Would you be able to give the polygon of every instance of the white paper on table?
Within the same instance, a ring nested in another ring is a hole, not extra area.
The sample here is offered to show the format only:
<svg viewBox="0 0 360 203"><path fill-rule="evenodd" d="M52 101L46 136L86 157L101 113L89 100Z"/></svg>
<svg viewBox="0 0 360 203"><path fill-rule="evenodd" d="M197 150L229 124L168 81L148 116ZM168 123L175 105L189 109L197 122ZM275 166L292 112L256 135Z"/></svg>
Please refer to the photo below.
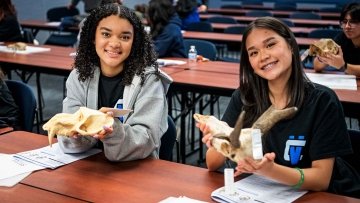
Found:
<svg viewBox="0 0 360 203"><path fill-rule="evenodd" d="M183 196L179 197L169 197L159 202L160 203L206 203L206 202L193 199Z"/></svg>
<svg viewBox="0 0 360 203"><path fill-rule="evenodd" d="M42 47L30 46L26 46L26 50L16 50L9 48L6 46L0 46L0 52L12 53L17 54L28 54L35 53L46 52L52 50L49 48Z"/></svg>
<svg viewBox="0 0 360 203"><path fill-rule="evenodd" d="M46 22L48 23L44 23L49 26L59 27L61 23L62 22Z"/></svg>
<svg viewBox="0 0 360 203"><path fill-rule="evenodd" d="M83 159L87 157L98 153L102 151L99 149L93 148L85 152L76 154L65 154L60 148L59 144L57 143L52 145L52 147L49 146L37 149L14 154L15 157L28 161L34 164L48 168L54 169L60 166L71 163L78 160Z"/></svg>
<svg viewBox="0 0 360 203"><path fill-rule="evenodd" d="M23 160L16 158L11 154L0 154L0 161L1 165L0 170L0 186L11 187L13 186L29 175L34 171L43 169L46 167L39 166Z"/></svg>
<svg viewBox="0 0 360 203"><path fill-rule="evenodd" d="M32 173L33 172L25 172L27 173L20 174L9 178L1 179L0 182L0 186L8 187L12 187L18 183Z"/></svg>
<svg viewBox="0 0 360 203"><path fill-rule="evenodd" d="M280 203L285 203L292 202L307 193L307 191L295 189L291 187L274 181L261 176L256 175L252 175L245 178L235 182L236 194L230 195L225 194L224 186L212 192L211 196L213 200L217 202L221 202L232 203L245 201L248 202L257 202Z"/></svg>
<svg viewBox="0 0 360 203"><path fill-rule="evenodd" d="M187 63L184 61L178 60L162 59L157 59L157 61L160 67L161 66L165 66L178 65L182 65Z"/></svg>
<svg viewBox="0 0 360 203"><path fill-rule="evenodd" d="M357 87L356 76L352 75L343 75L335 74L315 73L306 73L307 77L313 82L316 83L321 84L330 88L335 89L357 90Z"/></svg>

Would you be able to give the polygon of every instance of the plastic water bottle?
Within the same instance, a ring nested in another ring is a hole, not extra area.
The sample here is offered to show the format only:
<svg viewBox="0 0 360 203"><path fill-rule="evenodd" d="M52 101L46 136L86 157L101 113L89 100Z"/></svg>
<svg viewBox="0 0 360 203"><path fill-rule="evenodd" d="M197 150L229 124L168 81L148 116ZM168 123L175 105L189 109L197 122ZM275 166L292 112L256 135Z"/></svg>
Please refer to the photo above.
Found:
<svg viewBox="0 0 360 203"><path fill-rule="evenodd" d="M188 53L188 61L189 67L191 67L196 66L197 58L197 51L194 45L191 45Z"/></svg>

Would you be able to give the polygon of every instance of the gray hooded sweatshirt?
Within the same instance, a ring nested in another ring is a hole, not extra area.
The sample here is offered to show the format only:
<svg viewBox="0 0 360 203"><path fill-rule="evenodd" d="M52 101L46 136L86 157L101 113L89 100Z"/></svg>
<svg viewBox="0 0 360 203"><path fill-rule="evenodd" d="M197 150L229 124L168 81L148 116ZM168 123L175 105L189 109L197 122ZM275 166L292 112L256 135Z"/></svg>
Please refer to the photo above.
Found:
<svg viewBox="0 0 360 203"><path fill-rule="evenodd" d="M104 153L108 160L113 161L128 161L150 157L159 158L160 139L166 131L168 126L167 121L167 117L168 111L166 95L172 80L166 73L160 71L161 75L160 81L156 76L154 67L147 67L143 86L140 85L141 79L139 76L135 76L131 84L125 87L123 95L123 108L133 110L133 112L126 116L123 123L116 118L113 127L113 132L105 137L102 141L104 146ZM63 113L75 113L82 105L92 109L98 109L98 87L100 75L100 68L97 68L94 73L94 77L83 82L79 81L77 71L73 70L70 74L66 82L67 96L63 101ZM81 153L91 148L99 141L91 136L81 136L77 138L58 136L59 145L65 153Z"/></svg>

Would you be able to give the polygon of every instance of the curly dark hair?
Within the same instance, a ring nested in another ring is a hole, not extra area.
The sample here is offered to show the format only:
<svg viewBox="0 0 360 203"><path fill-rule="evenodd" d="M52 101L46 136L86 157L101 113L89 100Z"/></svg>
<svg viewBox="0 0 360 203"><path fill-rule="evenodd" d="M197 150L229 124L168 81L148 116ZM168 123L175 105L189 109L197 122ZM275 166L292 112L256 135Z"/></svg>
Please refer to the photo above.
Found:
<svg viewBox="0 0 360 203"><path fill-rule="evenodd" d="M116 4L107 4L93 10L86 19L80 36L80 40L75 59L74 67L79 74L79 80L83 81L94 76L94 70L100 66L100 60L97 54L94 43L95 39L96 28L101 20L109 16L114 15L118 16L120 18L128 20L133 27L134 31L134 39L129 57L125 60L124 67L124 72L123 85L129 85L135 75L139 75L142 81L141 84L143 84L145 77L144 71L147 66L153 66L159 76L158 64L156 63L157 57L153 45L149 36L145 31L141 22L134 12L127 7Z"/></svg>
<svg viewBox="0 0 360 203"><path fill-rule="evenodd" d="M269 94L269 89L267 80L255 74L251 65L246 47L246 40L253 29L260 28L272 30L285 39L287 43L292 49L292 72L288 82L288 93L290 96L288 107L292 107L295 106L299 108L301 107L304 101L306 92L305 89L313 85L312 84L305 74L300 58L299 52L299 48L294 35L287 25L278 19L271 17L261 17L249 24L243 34L241 49L240 74L240 84L241 100L244 105L242 110L246 110L244 126L251 126L254 121L271 105Z"/></svg>

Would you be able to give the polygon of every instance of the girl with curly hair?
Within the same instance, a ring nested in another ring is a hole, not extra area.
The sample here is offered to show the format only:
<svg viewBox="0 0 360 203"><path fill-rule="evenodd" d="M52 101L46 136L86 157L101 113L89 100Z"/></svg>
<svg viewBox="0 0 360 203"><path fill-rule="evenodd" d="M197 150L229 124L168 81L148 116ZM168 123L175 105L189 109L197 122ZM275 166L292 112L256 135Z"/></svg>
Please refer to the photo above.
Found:
<svg viewBox="0 0 360 203"><path fill-rule="evenodd" d="M59 143L65 153L80 153L93 147L98 143L103 144L105 156L111 161L126 161L151 157L158 158L161 137L167 129L167 106L166 93L172 80L169 76L159 70L156 60L156 55L149 37L146 33L142 24L134 12L127 8L118 4L107 4L92 11L85 21L75 59L74 69L70 74L66 82L67 96L63 102L63 113L73 113L83 106L93 109L98 109L111 115L111 112L107 112L100 107L111 107L129 109L133 110L129 115L116 119L113 126L104 126L103 131L92 136L75 136L67 137L59 136Z"/></svg>

